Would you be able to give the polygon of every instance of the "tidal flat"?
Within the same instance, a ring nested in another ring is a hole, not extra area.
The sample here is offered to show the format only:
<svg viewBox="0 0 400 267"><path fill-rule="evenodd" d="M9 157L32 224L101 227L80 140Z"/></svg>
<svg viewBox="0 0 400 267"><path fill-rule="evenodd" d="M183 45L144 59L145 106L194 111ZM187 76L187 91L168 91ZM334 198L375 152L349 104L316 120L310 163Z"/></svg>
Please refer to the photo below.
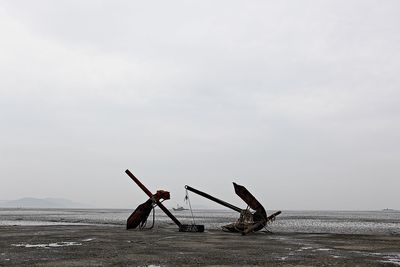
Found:
<svg viewBox="0 0 400 267"><path fill-rule="evenodd" d="M400 235L394 234L374 234L370 235L325 233L315 233L259 232L243 236L239 234L223 232L215 229L207 230L203 233L180 233L175 226L170 224L162 224L151 230L126 230L120 225L8 225L0 226L0 266L7 266L400 266Z"/></svg>

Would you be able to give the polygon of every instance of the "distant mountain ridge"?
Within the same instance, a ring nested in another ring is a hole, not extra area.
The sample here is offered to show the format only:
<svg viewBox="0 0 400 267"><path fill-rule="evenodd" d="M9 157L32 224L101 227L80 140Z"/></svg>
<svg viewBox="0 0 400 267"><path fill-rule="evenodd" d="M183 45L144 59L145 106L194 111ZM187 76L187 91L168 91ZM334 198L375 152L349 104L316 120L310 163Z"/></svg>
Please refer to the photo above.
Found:
<svg viewBox="0 0 400 267"><path fill-rule="evenodd" d="M93 208L90 205L71 201L71 200L60 198L40 198L27 197L14 200L4 200L0 201L0 207L9 208Z"/></svg>

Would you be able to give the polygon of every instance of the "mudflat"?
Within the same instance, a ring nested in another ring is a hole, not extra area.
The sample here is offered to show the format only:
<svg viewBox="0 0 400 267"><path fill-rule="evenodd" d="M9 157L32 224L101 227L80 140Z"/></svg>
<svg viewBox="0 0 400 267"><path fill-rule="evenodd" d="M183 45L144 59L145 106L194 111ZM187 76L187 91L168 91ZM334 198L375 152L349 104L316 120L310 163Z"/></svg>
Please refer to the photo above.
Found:
<svg viewBox="0 0 400 267"><path fill-rule="evenodd" d="M164 266L244 266L248 265L255 266L325 266L329 265L356 266L391 266L400 265L400 235L356 235L340 234L272 233L259 232L243 236L239 234L227 233L217 230L207 230L203 233L181 233L172 225L160 226L152 230L136 230L128 231L122 226L82 225L49 225L45 226L0 226L0 266Z"/></svg>

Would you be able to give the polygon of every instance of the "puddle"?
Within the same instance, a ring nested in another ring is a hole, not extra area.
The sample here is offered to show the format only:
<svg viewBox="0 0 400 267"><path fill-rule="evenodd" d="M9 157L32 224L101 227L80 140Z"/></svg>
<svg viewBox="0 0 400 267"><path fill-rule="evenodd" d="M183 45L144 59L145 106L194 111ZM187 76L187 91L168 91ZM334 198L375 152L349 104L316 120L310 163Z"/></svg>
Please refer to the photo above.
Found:
<svg viewBox="0 0 400 267"><path fill-rule="evenodd" d="M82 242L89 242L95 240L95 238L86 238L88 239L83 239Z"/></svg>
<svg viewBox="0 0 400 267"><path fill-rule="evenodd" d="M315 250L319 251L330 251L333 249L327 248L319 248Z"/></svg>
<svg viewBox="0 0 400 267"><path fill-rule="evenodd" d="M50 226L67 225L65 226L74 225L91 225L87 223L83 223L77 222L78 223L70 222L63 222L43 221L34 221L24 220L20 219L22 220L0 220L0 225L3 226Z"/></svg>
<svg viewBox="0 0 400 267"><path fill-rule="evenodd" d="M400 267L400 261L396 259L390 259L381 261L383 263L390 263L395 265L399 265Z"/></svg>
<svg viewBox="0 0 400 267"><path fill-rule="evenodd" d="M18 247L35 248L52 248L59 247L74 246L78 246L83 244L76 242L56 242L58 243L40 244L12 244L12 246Z"/></svg>
<svg viewBox="0 0 400 267"><path fill-rule="evenodd" d="M395 265L399 265L400 267L400 254L390 254L392 255L388 255L384 256L384 260L383 260L380 262L386 263L390 263Z"/></svg>

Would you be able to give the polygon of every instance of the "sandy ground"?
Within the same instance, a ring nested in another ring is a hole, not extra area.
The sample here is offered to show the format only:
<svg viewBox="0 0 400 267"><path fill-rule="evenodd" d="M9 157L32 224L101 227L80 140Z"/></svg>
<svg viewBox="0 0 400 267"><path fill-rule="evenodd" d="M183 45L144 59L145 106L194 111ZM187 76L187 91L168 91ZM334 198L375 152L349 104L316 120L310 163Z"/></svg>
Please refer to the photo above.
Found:
<svg viewBox="0 0 400 267"><path fill-rule="evenodd" d="M169 266L175 266L179 265L196 266L268 265L275 266L325 266L329 265L360 266L400 266L400 236L354 235L277 233L269 234L261 232L245 236L214 230L203 233L180 233L174 226L168 226L147 231L127 231L121 226L92 226L88 225L74 226L51 225L53 226L0 226L0 266L7 266Z"/></svg>

